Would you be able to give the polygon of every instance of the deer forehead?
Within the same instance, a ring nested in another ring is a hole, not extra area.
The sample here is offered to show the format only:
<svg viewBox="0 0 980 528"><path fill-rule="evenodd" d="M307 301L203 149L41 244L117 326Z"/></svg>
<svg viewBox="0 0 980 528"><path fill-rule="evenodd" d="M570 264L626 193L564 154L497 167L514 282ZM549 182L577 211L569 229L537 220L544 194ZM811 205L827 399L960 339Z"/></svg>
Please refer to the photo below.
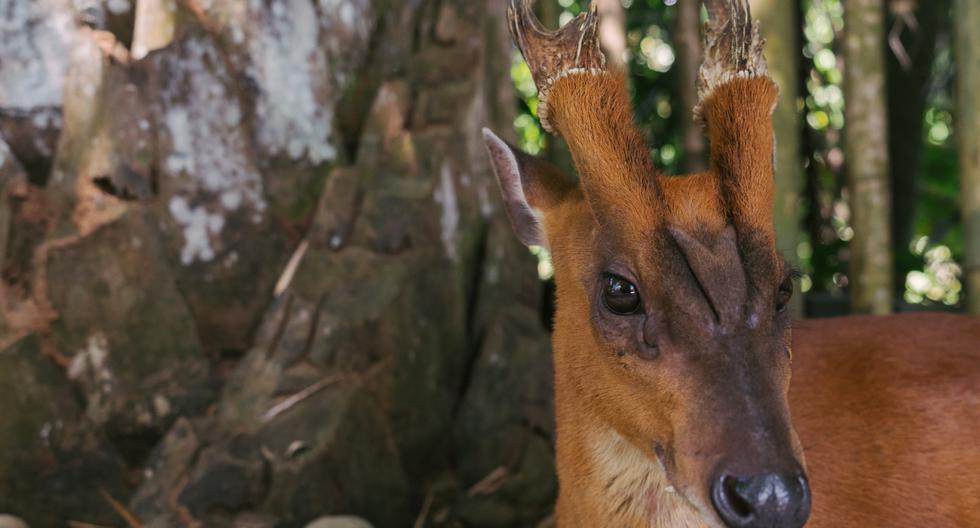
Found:
<svg viewBox="0 0 980 528"><path fill-rule="evenodd" d="M592 177L595 194L594 201L602 202L595 207L616 212L603 222L623 244L640 244L650 239L651 234L669 226L703 237L709 238L718 235L730 224L731 212L723 195L719 179L716 175L707 172L681 176L671 176L659 174L647 174L628 179L620 178L604 173ZM644 167L638 166L630 168L640 174Z"/></svg>
<svg viewBox="0 0 980 528"><path fill-rule="evenodd" d="M567 209L571 214L558 214L550 226L557 239L571 242L571 254L588 258L593 264L587 268L615 266L626 267L632 278L648 282L676 281L692 275L699 281L706 281L699 285L717 301L727 305L743 301L746 296L746 272L761 271L758 266L750 266L743 262L740 244L764 245L754 252L769 253L765 239L749 236L740 236L729 221L716 190L709 185L700 187L695 176L673 179L690 180L695 184L679 185L669 193L660 193L650 189L639 191L648 194L648 199L625 201L610 209L618 213L601 224L590 213L589 207L581 202Z"/></svg>

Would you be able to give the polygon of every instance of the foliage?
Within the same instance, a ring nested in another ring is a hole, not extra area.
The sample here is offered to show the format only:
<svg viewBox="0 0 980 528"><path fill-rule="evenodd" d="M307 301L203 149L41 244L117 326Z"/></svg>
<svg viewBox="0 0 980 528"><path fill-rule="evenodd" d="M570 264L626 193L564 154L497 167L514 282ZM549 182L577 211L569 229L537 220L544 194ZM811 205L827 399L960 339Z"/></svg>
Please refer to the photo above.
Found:
<svg viewBox="0 0 980 528"><path fill-rule="evenodd" d="M934 70L928 108L924 121L924 153L920 176L920 195L915 222L915 237L910 245L913 254L921 259L922 269L910 272L906 278L905 300L910 303L928 305L940 303L951 306L962 304L961 268L959 264L964 254L964 236L959 207L960 187L958 160L953 132L952 63L950 49L947 44L940 50Z"/></svg>
<svg viewBox="0 0 980 528"><path fill-rule="evenodd" d="M800 262L806 275L804 291L812 287L839 297L848 283L846 268L848 257L846 244L854 235L848 223L850 213L843 182L844 155L841 143L844 125L843 68L836 47L844 24L842 4L837 0L811 0L804 3L804 43L802 54L804 77L804 109L806 113L804 136L805 156L803 161L807 176L807 195L809 206L803 244L799 251Z"/></svg>
<svg viewBox="0 0 980 528"><path fill-rule="evenodd" d="M801 74L804 82L799 109L805 113L804 148L800 159L807 172L806 208L798 255L803 274L801 289L805 292L821 292L842 299L848 284L848 242L853 236L843 173L845 161L841 143L845 131L842 62L839 39L844 27L842 0L801 0L802 25ZM893 243L909 247L917 261L904 267L914 269L906 278L905 302L912 304L957 306L961 303L960 260L963 254L963 238L958 211L959 184L953 134L952 83L953 66L948 39L940 39L922 132L924 145L923 160L918 172L919 197L916 210L914 239ZM681 86L674 58L676 0L621 0L626 10L628 64L637 120L648 138L654 160L668 173L676 173L682 154L682 120L691 118L675 110L680 106L679 92L693 87ZM549 147L549 138L541 129L536 117L537 100L533 81L519 54L515 52L511 74L519 95L520 112L514 123L522 148L534 154L546 153ZM589 0L557 0L564 11L559 20L563 24L581 11ZM541 270L551 270L545 263Z"/></svg>

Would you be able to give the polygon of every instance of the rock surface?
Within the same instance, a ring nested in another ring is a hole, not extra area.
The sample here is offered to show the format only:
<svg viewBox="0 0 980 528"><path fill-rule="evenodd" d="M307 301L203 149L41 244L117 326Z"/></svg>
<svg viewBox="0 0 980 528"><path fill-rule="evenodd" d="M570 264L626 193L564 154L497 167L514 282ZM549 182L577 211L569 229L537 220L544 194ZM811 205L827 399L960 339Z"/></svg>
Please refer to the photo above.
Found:
<svg viewBox="0 0 980 528"><path fill-rule="evenodd" d="M0 514L0 528L28 528L28 525L21 519L12 515Z"/></svg>
<svg viewBox="0 0 980 528"><path fill-rule="evenodd" d="M363 519L351 516L333 516L320 518L306 525L306 528L372 528L372 525Z"/></svg>
<svg viewBox="0 0 980 528"><path fill-rule="evenodd" d="M0 510L16 515L37 526L54 526L70 519L82 519L96 523L112 523L116 518L104 497L126 497L130 493L123 462L104 435L86 419L61 371L42 352L38 338L27 337L0 353L0 387L4 387L4 397L0 399L0 484Z"/></svg>

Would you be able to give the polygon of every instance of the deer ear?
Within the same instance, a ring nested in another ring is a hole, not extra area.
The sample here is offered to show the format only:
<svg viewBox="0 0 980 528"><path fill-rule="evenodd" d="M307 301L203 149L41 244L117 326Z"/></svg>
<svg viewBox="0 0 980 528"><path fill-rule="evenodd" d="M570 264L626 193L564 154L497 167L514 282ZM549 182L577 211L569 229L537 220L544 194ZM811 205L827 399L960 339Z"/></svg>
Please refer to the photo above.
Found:
<svg viewBox="0 0 980 528"><path fill-rule="evenodd" d="M575 184L557 167L549 162L525 153L501 139L490 130L484 127L483 134L498 181L506 211L513 228L521 242L527 245L548 246L542 224L544 212L561 200L566 191Z"/></svg>

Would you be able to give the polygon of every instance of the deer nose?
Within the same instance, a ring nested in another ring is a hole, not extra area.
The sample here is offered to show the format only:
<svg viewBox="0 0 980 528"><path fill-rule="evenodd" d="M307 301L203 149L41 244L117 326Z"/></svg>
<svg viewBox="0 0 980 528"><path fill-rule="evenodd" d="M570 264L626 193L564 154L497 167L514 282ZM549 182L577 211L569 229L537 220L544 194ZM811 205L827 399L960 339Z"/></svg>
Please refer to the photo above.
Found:
<svg viewBox="0 0 980 528"><path fill-rule="evenodd" d="M729 528L801 528L810 516L811 499L809 487L806 477L801 472L791 474L777 474L773 473L748 476L723 475L716 479L712 486L712 501L718 514Z"/></svg>

